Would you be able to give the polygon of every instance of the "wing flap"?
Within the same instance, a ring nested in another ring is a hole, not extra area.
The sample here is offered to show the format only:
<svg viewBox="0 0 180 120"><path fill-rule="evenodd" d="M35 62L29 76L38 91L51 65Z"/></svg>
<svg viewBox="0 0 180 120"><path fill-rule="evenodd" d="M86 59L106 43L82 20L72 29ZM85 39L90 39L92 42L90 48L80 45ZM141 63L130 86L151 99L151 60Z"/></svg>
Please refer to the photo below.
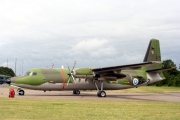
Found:
<svg viewBox="0 0 180 120"><path fill-rule="evenodd" d="M149 73L153 72L157 72L158 73L170 70L175 69L175 67L169 67L171 68L158 69L151 70L145 71Z"/></svg>

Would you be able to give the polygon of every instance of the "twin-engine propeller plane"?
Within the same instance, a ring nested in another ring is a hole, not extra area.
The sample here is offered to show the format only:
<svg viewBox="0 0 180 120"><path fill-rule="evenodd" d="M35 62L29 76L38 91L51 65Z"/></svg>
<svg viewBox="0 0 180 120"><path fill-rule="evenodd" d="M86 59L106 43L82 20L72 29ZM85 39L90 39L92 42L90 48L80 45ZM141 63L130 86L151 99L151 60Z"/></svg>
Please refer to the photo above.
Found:
<svg viewBox="0 0 180 120"><path fill-rule="evenodd" d="M71 70L67 64L67 69L63 68L37 68L28 70L25 76L15 77L11 78L8 82L11 86L17 87L19 95L24 95L25 93L22 88L30 89L35 90L50 91L54 91L73 90L73 94L80 94L80 90L97 90L97 97L106 97L106 92L103 90L115 90L131 88L148 85L148 84L163 80L165 78L162 72L173 69L174 68L169 68L163 69L163 65L161 61L161 57L160 50L159 40L151 39L144 58L144 61L141 63L125 65L116 66L99 68L75 68L76 61L73 67Z"/></svg>

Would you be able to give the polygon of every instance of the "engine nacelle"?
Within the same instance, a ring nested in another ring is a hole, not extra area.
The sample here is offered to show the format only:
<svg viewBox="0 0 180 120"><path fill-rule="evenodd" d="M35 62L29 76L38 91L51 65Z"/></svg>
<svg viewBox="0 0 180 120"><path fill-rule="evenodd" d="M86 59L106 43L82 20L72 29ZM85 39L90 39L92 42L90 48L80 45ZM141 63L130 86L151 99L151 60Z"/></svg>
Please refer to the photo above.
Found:
<svg viewBox="0 0 180 120"><path fill-rule="evenodd" d="M78 68L76 69L75 70L75 74L78 75L92 75L93 73L91 68Z"/></svg>
<svg viewBox="0 0 180 120"><path fill-rule="evenodd" d="M118 83L126 85L134 85L134 86L142 84L147 81L142 77L140 76L133 76L129 74L126 74L126 77L122 79L120 79L119 78Z"/></svg>

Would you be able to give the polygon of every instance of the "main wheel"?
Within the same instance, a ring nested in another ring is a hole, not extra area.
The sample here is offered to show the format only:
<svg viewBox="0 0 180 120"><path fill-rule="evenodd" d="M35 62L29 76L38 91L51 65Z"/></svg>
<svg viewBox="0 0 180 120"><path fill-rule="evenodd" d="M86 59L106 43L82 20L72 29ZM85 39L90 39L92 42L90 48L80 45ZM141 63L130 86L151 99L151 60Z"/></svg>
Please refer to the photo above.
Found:
<svg viewBox="0 0 180 120"><path fill-rule="evenodd" d="M104 91L98 91L97 96L100 97L106 97L106 92Z"/></svg>
<svg viewBox="0 0 180 120"><path fill-rule="evenodd" d="M106 97L106 92L105 91L101 91L100 94L101 97Z"/></svg>
<svg viewBox="0 0 180 120"><path fill-rule="evenodd" d="M22 96L25 94L24 90L18 90L18 94Z"/></svg>
<svg viewBox="0 0 180 120"><path fill-rule="evenodd" d="M79 95L80 94L80 90L73 90L73 94L75 94Z"/></svg>
<svg viewBox="0 0 180 120"><path fill-rule="evenodd" d="M97 94L98 97L102 97L100 96L101 92L101 91L98 91Z"/></svg>
<svg viewBox="0 0 180 120"><path fill-rule="evenodd" d="M76 94L76 90L73 90L73 94Z"/></svg>
<svg viewBox="0 0 180 120"><path fill-rule="evenodd" d="M78 90L76 92L78 96L80 94L80 90Z"/></svg>

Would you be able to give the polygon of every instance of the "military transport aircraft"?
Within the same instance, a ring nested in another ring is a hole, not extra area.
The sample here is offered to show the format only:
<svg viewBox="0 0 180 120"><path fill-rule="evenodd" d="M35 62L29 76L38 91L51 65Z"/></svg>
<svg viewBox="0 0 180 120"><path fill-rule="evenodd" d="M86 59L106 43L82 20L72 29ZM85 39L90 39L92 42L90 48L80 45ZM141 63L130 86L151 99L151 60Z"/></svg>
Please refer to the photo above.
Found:
<svg viewBox="0 0 180 120"><path fill-rule="evenodd" d="M159 40L155 39L151 39L144 58L144 61L141 63L125 65L107 67L99 68L75 68L76 62L71 70L67 64L67 68L37 68L28 70L25 76L16 77L10 78L10 85L18 88L18 95L25 95L23 88L36 90L49 91L55 91L72 90L74 94L80 94L80 90L97 90L97 97L106 97L106 92L103 90L114 90L132 88L150 84L165 79L165 78L162 72L173 69L174 68L169 68L163 69L163 65L161 61L161 57L160 50Z"/></svg>

